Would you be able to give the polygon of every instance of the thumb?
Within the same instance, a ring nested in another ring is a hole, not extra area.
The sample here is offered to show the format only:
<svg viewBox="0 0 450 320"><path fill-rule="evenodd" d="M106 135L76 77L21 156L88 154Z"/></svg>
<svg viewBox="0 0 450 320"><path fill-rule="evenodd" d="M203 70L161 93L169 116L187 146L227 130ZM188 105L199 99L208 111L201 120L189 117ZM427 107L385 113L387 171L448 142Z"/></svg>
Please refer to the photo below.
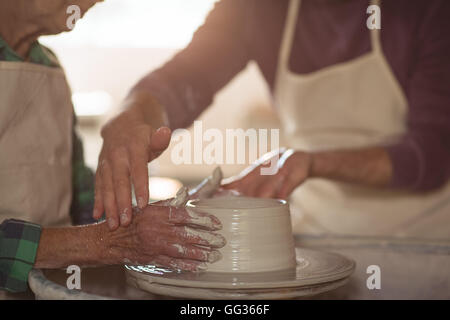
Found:
<svg viewBox="0 0 450 320"><path fill-rule="evenodd" d="M162 153L168 146L170 142L171 138L171 130L167 127L159 127L152 135L150 141L150 149L152 153L155 157Z"/></svg>

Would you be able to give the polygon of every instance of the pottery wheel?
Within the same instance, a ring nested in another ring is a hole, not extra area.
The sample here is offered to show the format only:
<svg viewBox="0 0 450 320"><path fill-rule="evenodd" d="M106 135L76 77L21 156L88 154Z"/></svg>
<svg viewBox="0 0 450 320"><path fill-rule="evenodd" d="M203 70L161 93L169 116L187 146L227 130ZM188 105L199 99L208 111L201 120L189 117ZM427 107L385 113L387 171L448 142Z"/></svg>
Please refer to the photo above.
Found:
<svg viewBox="0 0 450 320"><path fill-rule="evenodd" d="M296 248L296 256L297 264L295 268L277 271L253 273L231 273L205 272L201 273L179 272L155 266L126 266L128 283L143 290L156 294L180 298L207 299L281 299L310 296L334 289L344 285L355 268L355 263L351 260L337 254L301 248Z"/></svg>

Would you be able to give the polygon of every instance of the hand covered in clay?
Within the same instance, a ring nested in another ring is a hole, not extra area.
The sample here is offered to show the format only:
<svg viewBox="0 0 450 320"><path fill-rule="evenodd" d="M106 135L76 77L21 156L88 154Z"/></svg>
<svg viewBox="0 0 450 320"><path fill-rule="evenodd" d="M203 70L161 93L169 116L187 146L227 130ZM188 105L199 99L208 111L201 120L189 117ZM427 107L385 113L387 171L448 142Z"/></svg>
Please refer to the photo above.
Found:
<svg viewBox="0 0 450 320"><path fill-rule="evenodd" d="M180 207L153 205L148 205L144 210L135 209L135 213L131 224L125 228L120 228L110 234L116 247L123 251L126 261L135 264L155 264L163 267L191 271L201 271L207 268L206 262L213 263L221 258L221 254L216 249L223 247L226 242L224 237L214 232L222 228L220 221L213 216L206 214L189 212L184 208Z"/></svg>
<svg viewBox="0 0 450 320"><path fill-rule="evenodd" d="M245 169L237 176L224 180L223 189L232 190L247 196L258 197L287 199L294 189L302 183L309 176L311 164L311 156L307 153L299 151L281 149L274 152L270 152L262 157L252 165ZM274 171L270 170L262 171L261 169L267 169L274 165ZM277 174L266 174L271 171Z"/></svg>
<svg viewBox="0 0 450 320"><path fill-rule="evenodd" d="M133 184L136 196L138 207L142 209L148 204L149 197L147 164L158 156L168 147L171 136L171 131L168 127L152 125L144 121L145 115L138 107L145 104L132 102L126 110L110 121L102 129L103 145L99 157L95 180L95 201L93 215L94 219L99 219L105 211L107 223L112 231L120 226L126 226L130 224L132 215L132 200L131 185ZM149 110L151 106L147 106Z"/></svg>

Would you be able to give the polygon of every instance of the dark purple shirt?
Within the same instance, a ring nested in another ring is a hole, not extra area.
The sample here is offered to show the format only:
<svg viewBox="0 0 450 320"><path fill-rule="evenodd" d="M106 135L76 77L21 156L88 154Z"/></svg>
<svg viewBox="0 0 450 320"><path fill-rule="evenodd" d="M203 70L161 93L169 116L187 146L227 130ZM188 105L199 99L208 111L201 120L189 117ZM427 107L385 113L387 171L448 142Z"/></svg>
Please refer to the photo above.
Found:
<svg viewBox="0 0 450 320"><path fill-rule="evenodd" d="M386 0L381 2L381 41L384 54L407 98L409 111L407 121L408 132L400 143L387 148L394 167L393 186L418 190L429 190L442 186L450 174L450 0ZM256 61L271 89L273 89L278 57L289 0L223 0L217 3L202 27L197 30L191 43L161 68L151 73L139 82L138 87L148 90L166 106L172 128L189 126L197 116L211 104L214 94L225 85L252 60ZM292 71L301 74L309 73L334 64L354 59L371 50L369 31L366 26L368 0L303 0L301 7L289 64Z"/></svg>

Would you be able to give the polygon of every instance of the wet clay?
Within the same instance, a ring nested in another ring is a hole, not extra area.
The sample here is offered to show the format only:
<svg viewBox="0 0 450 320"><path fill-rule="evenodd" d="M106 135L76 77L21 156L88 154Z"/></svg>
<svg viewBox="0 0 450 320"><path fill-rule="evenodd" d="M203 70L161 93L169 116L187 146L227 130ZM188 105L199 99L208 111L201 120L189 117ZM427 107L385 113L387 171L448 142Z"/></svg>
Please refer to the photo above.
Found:
<svg viewBox="0 0 450 320"><path fill-rule="evenodd" d="M186 207L188 211L209 213L215 216L221 221L223 229L219 231L227 240L226 246L219 250L222 255L222 259L208 266L208 272L260 272L280 270L292 268L296 265L294 244L288 205L285 201L281 200L244 197L225 196L214 198L188 201Z"/></svg>

